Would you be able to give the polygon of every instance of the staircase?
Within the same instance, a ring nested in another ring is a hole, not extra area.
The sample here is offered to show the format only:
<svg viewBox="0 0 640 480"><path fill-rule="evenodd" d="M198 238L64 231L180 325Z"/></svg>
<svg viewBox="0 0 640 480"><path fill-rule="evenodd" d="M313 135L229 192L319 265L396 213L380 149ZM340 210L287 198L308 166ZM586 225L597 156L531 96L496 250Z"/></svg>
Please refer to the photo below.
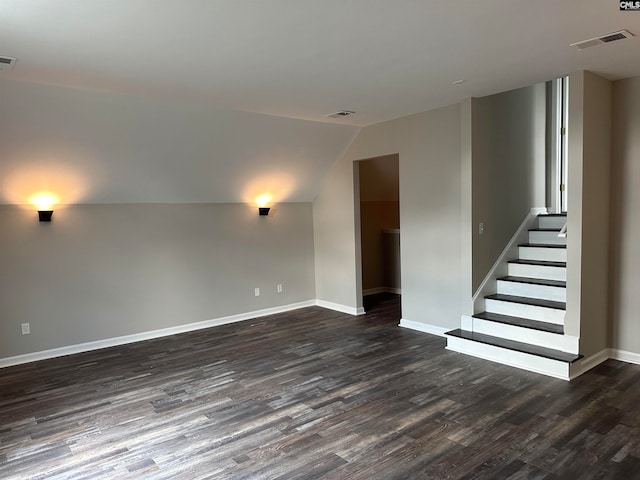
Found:
<svg viewBox="0 0 640 480"><path fill-rule="evenodd" d="M463 323L464 329L457 329L446 333L448 349L564 379L570 379L571 365L582 357L578 353L578 338L564 335L564 321L566 306L566 237L557 236L566 221L566 215L539 215L537 219L538 227L528 230L528 242L518 246L518 259L508 261L506 276L497 279L495 293L484 297L484 311L473 315L470 322Z"/></svg>

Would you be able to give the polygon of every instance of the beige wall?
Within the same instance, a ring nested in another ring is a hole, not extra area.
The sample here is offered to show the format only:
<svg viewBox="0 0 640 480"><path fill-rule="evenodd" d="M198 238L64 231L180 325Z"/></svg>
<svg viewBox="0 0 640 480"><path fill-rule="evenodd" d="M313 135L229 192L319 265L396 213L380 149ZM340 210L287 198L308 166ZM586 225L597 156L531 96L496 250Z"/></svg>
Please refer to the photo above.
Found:
<svg viewBox="0 0 640 480"><path fill-rule="evenodd" d="M474 293L532 207L545 207L546 119L546 86L543 83L490 96L471 100L471 135L466 137L471 143L471 151L472 253L472 289ZM484 234L480 236L478 226L484 222Z"/></svg>
<svg viewBox="0 0 640 480"><path fill-rule="evenodd" d="M580 337L580 353L586 356L595 354L608 347L608 309L610 173L612 118L612 83L590 72L579 72L569 75L569 121L568 186L567 287L567 312L565 320L565 333Z"/></svg>
<svg viewBox="0 0 640 480"><path fill-rule="evenodd" d="M320 184L334 162L340 157L359 131L357 127L334 123L306 121L267 115L214 108L206 102L180 102L157 96L129 96L97 91L15 81L3 73L0 80L0 204L28 203L28 197L41 189L54 191L64 204L125 203L241 203L253 201L261 194L270 193L276 202L311 202L319 190Z"/></svg>
<svg viewBox="0 0 640 480"><path fill-rule="evenodd" d="M0 206L0 293L0 358L175 326L309 300L315 298L314 285L312 213L310 203L276 204L268 217L259 217L256 208L241 204L121 205L78 205L56 210L51 224L40 224L34 211L14 206ZM20 323L31 323L31 335L21 336ZM285 286L282 294L275 293L278 282ZM259 297L254 296L254 287L262 289Z"/></svg>
<svg viewBox="0 0 640 480"><path fill-rule="evenodd" d="M458 104L443 108L364 128L355 140L343 159L334 166L320 194L314 202L314 222L317 294L319 299L353 307L362 305L357 280L359 252L356 247L354 196L354 161L398 153L400 169L400 223L401 233L402 315L405 319L446 328L459 327L462 283L460 257L461 192L460 175L460 110Z"/></svg>
<svg viewBox="0 0 640 480"><path fill-rule="evenodd" d="M640 179L640 76L635 78L618 81L613 84L613 123L611 233L611 262L610 279L611 347L640 354Z"/></svg>

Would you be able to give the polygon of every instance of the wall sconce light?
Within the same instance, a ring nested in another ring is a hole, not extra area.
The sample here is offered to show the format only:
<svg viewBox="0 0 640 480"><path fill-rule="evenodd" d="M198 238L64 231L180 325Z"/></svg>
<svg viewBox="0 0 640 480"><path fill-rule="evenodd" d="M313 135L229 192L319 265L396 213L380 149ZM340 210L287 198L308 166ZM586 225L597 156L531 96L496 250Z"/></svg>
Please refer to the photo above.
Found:
<svg viewBox="0 0 640 480"><path fill-rule="evenodd" d="M40 222L51 222L53 213L52 205L56 203L56 198L51 195L44 195L38 195L33 198L31 203L37 206L38 213L38 217Z"/></svg>
<svg viewBox="0 0 640 480"><path fill-rule="evenodd" d="M53 213L53 210L38 210L39 221L42 222L51 222Z"/></svg>
<svg viewBox="0 0 640 480"><path fill-rule="evenodd" d="M272 196L268 194L263 194L256 199L256 202L259 208L259 216L268 216L270 209L271 208L266 206L272 200Z"/></svg>

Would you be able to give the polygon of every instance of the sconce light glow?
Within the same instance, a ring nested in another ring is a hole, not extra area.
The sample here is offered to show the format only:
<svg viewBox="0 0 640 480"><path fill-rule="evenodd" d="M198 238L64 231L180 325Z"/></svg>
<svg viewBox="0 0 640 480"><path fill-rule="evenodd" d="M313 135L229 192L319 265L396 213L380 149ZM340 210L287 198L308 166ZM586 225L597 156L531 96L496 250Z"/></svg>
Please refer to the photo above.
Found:
<svg viewBox="0 0 640 480"><path fill-rule="evenodd" d="M56 196L51 194L45 193L40 193L35 195L31 198L30 203L36 206L39 216L39 220L42 222L50 222L53 212L53 207L57 202L58 200Z"/></svg>
<svg viewBox="0 0 640 480"><path fill-rule="evenodd" d="M272 196L268 194L263 194L256 198L256 203L258 207L263 208L267 206L272 200Z"/></svg>
<svg viewBox="0 0 640 480"><path fill-rule="evenodd" d="M257 197L256 202L258 206L259 214L261 216L268 216L270 209L267 205L271 202L272 198L272 196L268 194L264 194Z"/></svg>
<svg viewBox="0 0 640 480"><path fill-rule="evenodd" d="M51 210L53 206L57 203L57 197L51 194L44 193L34 195L31 199L30 203L37 207L37 210Z"/></svg>

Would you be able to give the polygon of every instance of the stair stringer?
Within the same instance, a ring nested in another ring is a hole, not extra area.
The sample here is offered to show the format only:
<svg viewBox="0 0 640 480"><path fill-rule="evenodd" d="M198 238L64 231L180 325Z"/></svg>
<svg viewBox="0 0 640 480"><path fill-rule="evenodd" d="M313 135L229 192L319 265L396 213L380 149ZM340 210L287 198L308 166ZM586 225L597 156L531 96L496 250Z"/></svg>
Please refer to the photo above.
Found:
<svg viewBox="0 0 640 480"><path fill-rule="evenodd" d="M507 260L518 257L518 245L524 243L528 243L528 230L537 224L538 215L547 213L547 208L541 207L532 208L523 221L491 268L474 294L472 298L473 310L473 314L484 311L485 307L485 301L483 297L496 293L497 278L507 275Z"/></svg>

